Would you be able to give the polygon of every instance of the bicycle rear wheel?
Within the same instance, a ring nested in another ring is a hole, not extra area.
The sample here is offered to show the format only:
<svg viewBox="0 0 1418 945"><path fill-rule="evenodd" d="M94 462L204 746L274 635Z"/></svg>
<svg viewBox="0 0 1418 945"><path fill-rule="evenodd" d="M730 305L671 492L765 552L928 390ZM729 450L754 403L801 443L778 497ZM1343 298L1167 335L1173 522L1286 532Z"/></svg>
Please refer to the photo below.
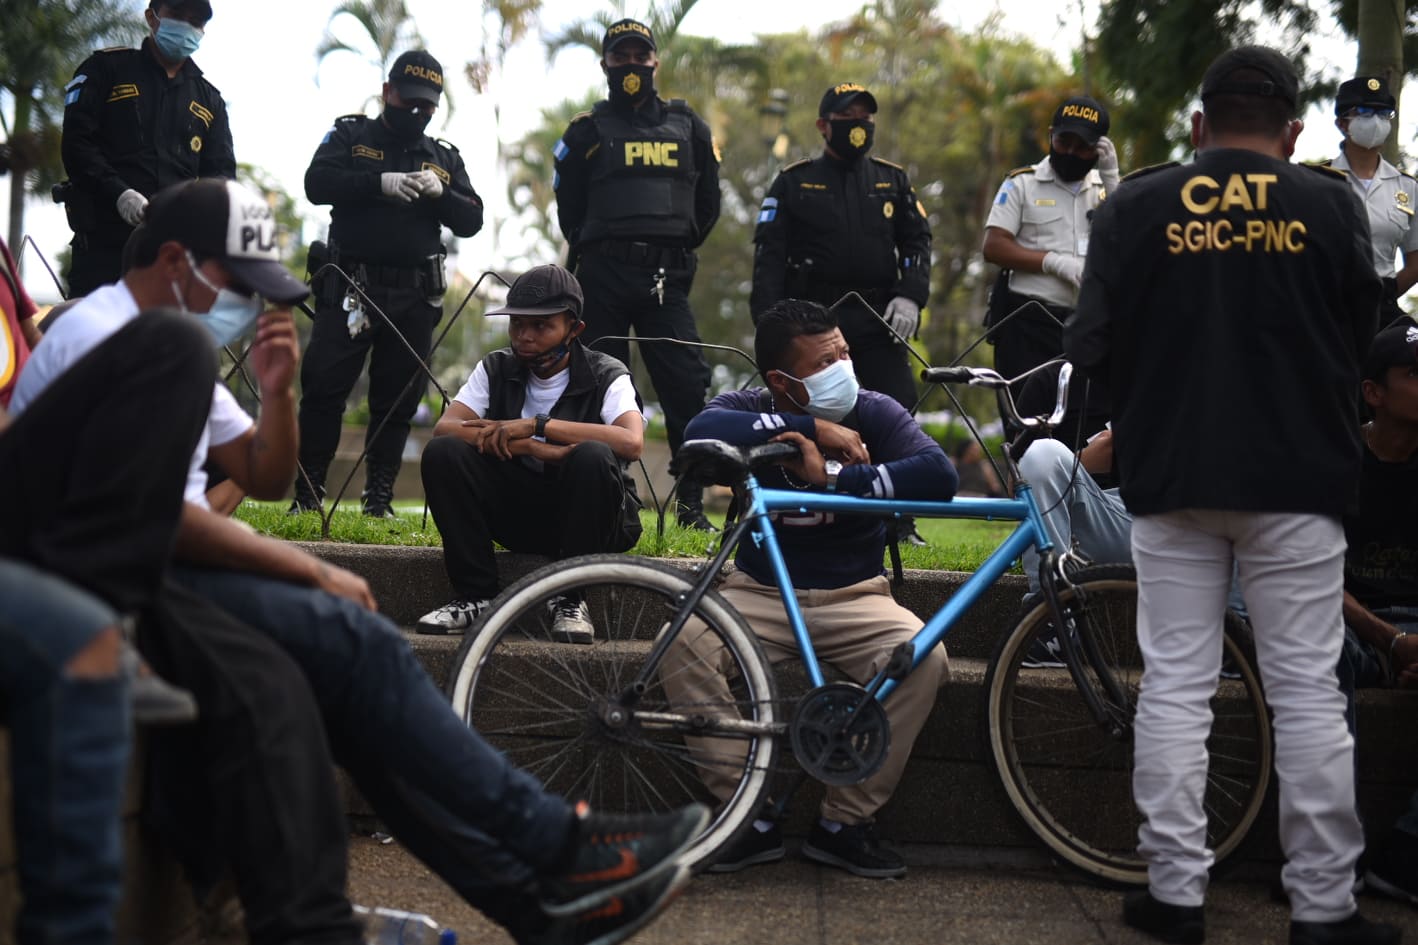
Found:
<svg viewBox="0 0 1418 945"><path fill-rule="evenodd" d="M1144 885L1147 881L1146 864L1136 850L1140 818L1132 799L1133 736L1131 726L1143 665L1136 632L1136 576L1130 565L1095 565L1080 570L1074 578L1078 591L1066 591L1060 603L1073 613L1079 632L1092 639L1108 672L1115 678L1126 700L1121 713L1128 723L1120 735L1111 735L1091 716L1067 668L1026 668L1021 665L1034 642L1053 636L1052 621L1046 601L1028 604L1013 630L1000 641L985 677L985 719L990 758L1010 800L1030 830L1063 860L1096 877L1123 884ZM1205 804L1208 817L1208 842L1218 863L1236 850L1259 814L1271 777L1273 746L1269 718L1244 622L1230 612L1226 613L1224 673L1211 704L1215 722L1208 743L1209 765ZM1097 672L1091 668L1085 674L1101 695Z"/></svg>
<svg viewBox="0 0 1418 945"><path fill-rule="evenodd" d="M706 802L714 813L708 827L685 854L687 863L702 864L735 839L760 811L785 727L779 722L775 679L759 643L737 612L712 589L695 604L692 616L658 666L645 669L653 644L692 589L692 575L660 563L621 555L591 555L557 562L529 575L505 590L468 634L451 667L447 688L456 712L515 763L543 781L548 790L604 810L635 812L665 811L693 801ZM550 599L570 594L586 601L596 640L588 646L554 641Z"/></svg>

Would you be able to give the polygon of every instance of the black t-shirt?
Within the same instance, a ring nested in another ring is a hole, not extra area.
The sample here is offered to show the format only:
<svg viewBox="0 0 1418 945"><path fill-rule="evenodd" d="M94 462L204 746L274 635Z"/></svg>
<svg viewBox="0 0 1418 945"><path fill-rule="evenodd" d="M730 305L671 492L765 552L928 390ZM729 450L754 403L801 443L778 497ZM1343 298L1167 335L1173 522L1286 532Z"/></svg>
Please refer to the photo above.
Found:
<svg viewBox="0 0 1418 945"><path fill-rule="evenodd" d="M1360 603L1372 610L1395 606L1418 606L1418 454L1403 462L1383 462L1365 447L1359 491L1358 513L1346 514L1344 524L1348 546L1345 563L1345 587Z"/></svg>

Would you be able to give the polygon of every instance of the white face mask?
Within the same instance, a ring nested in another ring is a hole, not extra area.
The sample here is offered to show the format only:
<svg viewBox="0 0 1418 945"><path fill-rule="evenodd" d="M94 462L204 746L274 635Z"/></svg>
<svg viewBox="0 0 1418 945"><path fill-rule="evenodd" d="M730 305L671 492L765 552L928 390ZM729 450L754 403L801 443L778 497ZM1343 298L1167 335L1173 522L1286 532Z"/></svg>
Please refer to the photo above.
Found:
<svg viewBox="0 0 1418 945"><path fill-rule="evenodd" d="M800 404L788 394L794 404L813 416L837 423L855 407L859 390L859 385L850 359L843 359L816 373L801 379L780 371L785 376L803 383L810 399L806 405Z"/></svg>
<svg viewBox="0 0 1418 945"><path fill-rule="evenodd" d="M1349 122L1347 134L1350 140L1360 147L1368 149L1377 148L1385 142L1391 132L1391 121L1376 115L1364 115L1351 118Z"/></svg>
<svg viewBox="0 0 1418 945"><path fill-rule="evenodd" d="M179 306L184 313L190 313L212 333L217 348L224 347L247 333L264 308L263 301L259 295L244 296L232 290L215 286L201 271L192 255L188 251L187 259L193 275L207 288L215 293L216 297L210 309L204 313L191 313L175 281L171 284Z"/></svg>

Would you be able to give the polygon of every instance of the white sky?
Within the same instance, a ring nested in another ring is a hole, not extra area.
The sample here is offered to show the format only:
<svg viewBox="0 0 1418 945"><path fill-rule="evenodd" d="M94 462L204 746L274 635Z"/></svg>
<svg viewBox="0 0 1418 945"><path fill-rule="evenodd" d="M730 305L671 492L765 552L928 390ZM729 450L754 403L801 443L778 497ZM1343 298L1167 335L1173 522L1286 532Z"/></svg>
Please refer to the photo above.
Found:
<svg viewBox="0 0 1418 945"><path fill-rule="evenodd" d="M266 169L297 199L312 224L306 235L319 236L328 220L328 208L311 206L303 200L303 176L313 151L336 116L359 110L369 96L378 94L383 77L374 66L347 52L329 56L316 79L314 52L334 3L288 0L215 0L216 13L195 59L228 102L237 159ZM432 53L443 63L456 104L449 126L430 129L459 147L491 219L506 215L505 188L496 167L492 140L494 96L501 101L501 139L513 142L539 123L540 110L601 83L594 53L570 49L548 64L540 38L597 8L584 0L544 0L541 28L510 51L504 71L489 97L476 97L462 77L462 64L476 55L482 39L476 4L461 0L407 0ZM863 6L865 0L701 0L684 21L682 32L737 42L751 41L754 35L809 29L848 17ZM1086 5L1090 22L1096 13L1097 0L1081 0L1064 9L1056 0L996 0L995 5L942 5L941 16L961 29L970 30L999 10L1004 30L1027 36L1066 62L1080 35L1081 5ZM71 237L60 207L32 197L26 210L26 228L51 261ZM462 242L459 268L470 275L505 263L488 225L477 237ZM1334 154L1339 139L1325 114L1313 114L1295 157L1314 160ZM27 284L38 301L57 301L57 294L30 248L20 257ZM1338 73L1352 74L1356 51L1352 43L1331 41L1325 57ZM340 37L356 43L359 31L346 23ZM0 201L0 226L8 215L8 199ZM630 2L632 15L644 5Z"/></svg>

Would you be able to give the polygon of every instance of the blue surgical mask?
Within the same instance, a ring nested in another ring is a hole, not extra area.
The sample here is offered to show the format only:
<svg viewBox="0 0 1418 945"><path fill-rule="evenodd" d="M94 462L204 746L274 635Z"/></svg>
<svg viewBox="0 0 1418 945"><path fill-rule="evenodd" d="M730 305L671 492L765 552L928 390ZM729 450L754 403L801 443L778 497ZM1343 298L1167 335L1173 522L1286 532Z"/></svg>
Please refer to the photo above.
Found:
<svg viewBox="0 0 1418 945"><path fill-rule="evenodd" d="M204 35L203 30L177 18L169 17L160 19L154 34L154 40L160 53L170 62L178 62L191 56L197 50Z"/></svg>
<svg viewBox="0 0 1418 945"><path fill-rule="evenodd" d="M193 274L204 286L216 293L216 299L206 313L189 313L213 335L216 347L223 348L245 335L264 309L263 301L259 295L244 296L228 288L217 288L203 274L189 251L187 258ZM171 285L182 311L188 312L182 293L175 282Z"/></svg>
<svg viewBox="0 0 1418 945"><path fill-rule="evenodd" d="M837 423L855 407L859 391L859 385L850 359L842 359L822 370L805 378L799 379L782 372L785 376L803 383L810 399L806 405L800 404L789 395L794 404L813 416Z"/></svg>

